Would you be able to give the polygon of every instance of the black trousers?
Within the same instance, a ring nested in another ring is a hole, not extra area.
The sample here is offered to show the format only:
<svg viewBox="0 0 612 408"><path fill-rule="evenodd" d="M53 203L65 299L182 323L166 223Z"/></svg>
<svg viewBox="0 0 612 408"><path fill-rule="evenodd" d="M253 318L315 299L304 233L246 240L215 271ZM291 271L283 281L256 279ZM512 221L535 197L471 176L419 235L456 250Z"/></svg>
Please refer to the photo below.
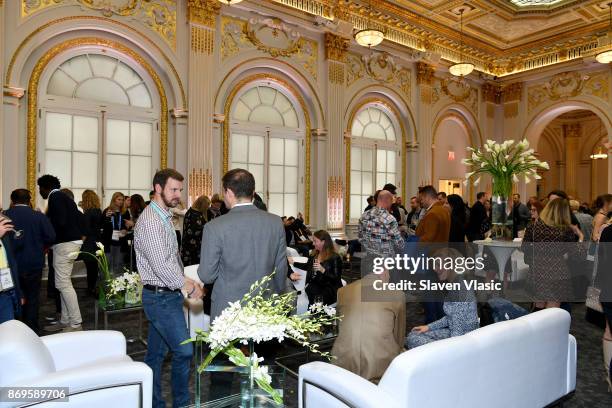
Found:
<svg viewBox="0 0 612 408"><path fill-rule="evenodd" d="M42 276L42 269L38 270L26 271L20 271L19 276L19 281L22 295L25 299L25 303L22 307L22 315L21 320L36 333L40 332L38 323L40 302L40 291Z"/></svg>

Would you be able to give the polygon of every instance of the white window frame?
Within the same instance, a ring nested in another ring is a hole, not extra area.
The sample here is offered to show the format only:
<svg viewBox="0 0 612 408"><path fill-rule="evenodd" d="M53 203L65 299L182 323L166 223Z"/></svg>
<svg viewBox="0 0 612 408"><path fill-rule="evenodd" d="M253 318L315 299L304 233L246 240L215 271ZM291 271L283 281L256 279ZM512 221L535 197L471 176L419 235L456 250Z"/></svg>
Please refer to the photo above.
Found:
<svg viewBox="0 0 612 408"><path fill-rule="evenodd" d="M107 205L114 191L105 191L104 186L106 147L106 120L115 119L151 123L153 132L152 137L151 155L152 173L159 170L160 156L160 136L159 127L160 111L159 98L155 85L144 68L128 57L114 50L101 48L92 46L69 51L58 56L51 61L40 79L38 102L37 151L41 152L37 157L37 177L45 174L46 128L46 114L49 112L96 117L98 118L98 177L96 193L100 196L102 206ZM146 108L92 101L47 94L47 86L52 75L60 65L72 58L84 54L99 54L118 59L133 69L140 75L148 89L152 99L152 107ZM38 195L40 201L36 204L44 209L44 203ZM80 201L80 197L75 197L75 201Z"/></svg>
<svg viewBox="0 0 612 408"><path fill-rule="evenodd" d="M294 98L292 94L277 84L272 82L263 80L264 81L255 81L244 87L236 96L230 110L229 127L230 140L233 134L255 135L264 137L264 173L263 177L264 187L256 186L256 191L264 193L262 197L267 205L269 202L269 180L270 162L269 158L270 142L271 138L293 139L298 141L298 177L297 200L297 211L304 213L304 196L305 150L304 146L305 140L305 126L304 113L300 106L299 102ZM263 86L274 88L288 98L296 112L298 117L298 128L290 128L237 120L232 117L235 105L242 95L251 89L258 86ZM232 167L231 139L228 144L229 168L230 170ZM280 215L295 216L298 214L281 214Z"/></svg>
<svg viewBox="0 0 612 408"><path fill-rule="evenodd" d="M377 179L377 156L379 150L394 151L396 155L395 166L395 181L394 185L401 191L401 157L402 151L401 147L402 133L402 129L394 112L382 103L372 102L361 106L355 113L353 117L353 121L350 125L351 133L351 150L354 148L364 148L373 150L372 169L372 184L374 191L366 194L362 191L361 197L368 195L373 195L377 189L384 187L376 185ZM353 125L359 114L369 108L374 108L379 110L386 114L392 123L395 135L395 141L393 141L356 136L352 134ZM359 219L351 216L350 212L352 195L351 192L351 186L349 186L349 201L347 204L347 210L349 214L349 223L356 223ZM360 207L362 212L367 203L363 203L364 205ZM350 184L354 182L353 177L350 177ZM352 166L349 165L349 172L352 172Z"/></svg>

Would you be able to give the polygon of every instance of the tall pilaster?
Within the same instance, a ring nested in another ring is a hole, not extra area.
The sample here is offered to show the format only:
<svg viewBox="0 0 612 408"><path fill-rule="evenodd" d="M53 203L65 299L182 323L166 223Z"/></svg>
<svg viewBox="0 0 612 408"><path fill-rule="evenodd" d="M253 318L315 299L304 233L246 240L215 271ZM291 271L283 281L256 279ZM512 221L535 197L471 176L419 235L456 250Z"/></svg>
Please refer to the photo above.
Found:
<svg viewBox="0 0 612 408"><path fill-rule="evenodd" d="M221 4L218 0L188 0L188 10L190 34L189 69L189 107L190 113L188 123L188 180L190 201L195 200L200 194L212 195L213 191L212 181L213 167L213 122L214 76L217 58L215 52L215 27Z"/></svg>
<svg viewBox="0 0 612 408"><path fill-rule="evenodd" d="M332 33L326 32L325 37L326 54L328 69L328 89L327 120L328 124L327 149L325 160L327 171L327 181L323 184L327 186L327 202L324 206L327 210L327 229L341 229L344 224L344 211L348 203L344 203L344 192L346 188L344 169L346 158L344 152L344 129L343 116L346 66L345 61L349 43L348 39Z"/></svg>
<svg viewBox="0 0 612 408"><path fill-rule="evenodd" d="M405 151L407 156L407 160L409 168L407 169L408 173L406 191L406 195L403 202L408 203L410 198L412 194L416 194L419 186L419 163L418 159L419 151L419 142L407 142L406 144Z"/></svg>
<svg viewBox="0 0 612 408"><path fill-rule="evenodd" d="M420 100L419 107L418 130L420 149L418 149L418 161L420 165L418 179L419 186L433 183L432 167L433 159L432 149L433 147L433 124L432 97L434 77L434 66L423 62L417 62L417 83L419 87Z"/></svg>
<svg viewBox="0 0 612 408"><path fill-rule="evenodd" d="M310 223L313 228L328 228L330 216L329 208L335 208L337 196L335 194L333 186L330 188L327 177L327 166L323 165L322 161L316 160L312 162L320 164L312 166L312 172L311 184L312 194L311 201L313 205L310 207L315 210L311 212ZM325 158L328 147L328 132L324 129L312 129L311 132L312 147L312 158ZM332 201L330 204L330 197Z"/></svg>
<svg viewBox="0 0 612 408"><path fill-rule="evenodd" d="M576 197L577 189L577 176L578 164L580 159L579 154L580 137L581 133L581 127L580 123L572 123L563 125L565 152L565 190L568 195Z"/></svg>

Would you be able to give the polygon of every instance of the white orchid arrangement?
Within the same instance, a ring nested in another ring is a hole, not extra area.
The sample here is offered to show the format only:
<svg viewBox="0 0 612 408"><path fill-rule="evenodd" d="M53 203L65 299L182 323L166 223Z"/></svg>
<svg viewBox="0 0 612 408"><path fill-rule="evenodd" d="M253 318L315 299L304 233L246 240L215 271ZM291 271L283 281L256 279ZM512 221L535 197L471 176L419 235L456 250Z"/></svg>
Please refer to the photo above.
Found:
<svg viewBox="0 0 612 408"><path fill-rule="evenodd" d="M108 260L105 253L103 244L99 242L96 242L97 249L94 254L89 252L81 251L74 252L69 255L77 258L81 254L92 257L97 260L98 267L101 272L103 277L105 281L110 281L111 277Z"/></svg>
<svg viewBox="0 0 612 408"><path fill-rule="evenodd" d="M319 306L314 310L322 309L325 313L314 313L298 316L292 314L295 292L280 295L271 292L268 287L275 271L252 284L249 290L240 301L230 303L212 323L208 332L196 329L196 337L186 340L183 344L191 342L209 344L210 352L198 368L198 373L202 373L217 355L225 354L234 365L241 367L249 367L258 386L272 397L277 404L282 403L282 395L271 386L271 379L266 366L258 365L264 359L259 357L254 353L247 357L238 346L275 340L280 343L286 338L291 338L312 352L331 358L330 354L318 351L318 345L309 342L308 334L322 333L322 328L339 319L334 308Z"/></svg>
<svg viewBox="0 0 612 408"><path fill-rule="evenodd" d="M473 167L473 171L466 173L464 182L466 185L470 178L478 176L474 182L475 187L479 184L480 180L482 174L490 174L493 178L493 195L508 195L512 189L512 183L517 183L520 181L519 177L523 177L525 182L528 183L533 179L542 179L537 173L537 169L549 169L548 163L538 160L534 153L534 149L529 148L529 142L525 139L517 143L513 140L507 140L500 144L488 139L482 149L467 148L468 152L471 152L471 157L463 159L462 163Z"/></svg>
<svg viewBox="0 0 612 408"><path fill-rule="evenodd" d="M320 314L324 314L330 317L332 317L336 316L336 310L333 306L326 305L321 302L317 302L309 306L309 312L314 315Z"/></svg>
<svg viewBox="0 0 612 408"><path fill-rule="evenodd" d="M117 277L111 280L110 287L109 296L116 295L127 290L138 290L141 283L140 276L138 272L131 272L126 268L124 268L125 271L123 275Z"/></svg>

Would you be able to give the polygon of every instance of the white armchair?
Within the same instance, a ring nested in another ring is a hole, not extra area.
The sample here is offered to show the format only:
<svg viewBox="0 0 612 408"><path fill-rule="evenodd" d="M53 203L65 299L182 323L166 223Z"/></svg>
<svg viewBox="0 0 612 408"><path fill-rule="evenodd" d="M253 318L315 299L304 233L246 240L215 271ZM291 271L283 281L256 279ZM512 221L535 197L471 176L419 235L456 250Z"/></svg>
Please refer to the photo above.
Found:
<svg viewBox="0 0 612 408"><path fill-rule="evenodd" d="M152 404L152 370L144 363L132 361L126 353L126 340L122 333L115 331L88 331L65 333L39 337L23 323L13 320L0 324L0 387L69 387L68 401L60 405L69 407L105 408L109 406L150 408ZM57 407L57 402L49 401L36 404L36 407ZM20 403L6 403L0 403L1 408L19 406Z"/></svg>

